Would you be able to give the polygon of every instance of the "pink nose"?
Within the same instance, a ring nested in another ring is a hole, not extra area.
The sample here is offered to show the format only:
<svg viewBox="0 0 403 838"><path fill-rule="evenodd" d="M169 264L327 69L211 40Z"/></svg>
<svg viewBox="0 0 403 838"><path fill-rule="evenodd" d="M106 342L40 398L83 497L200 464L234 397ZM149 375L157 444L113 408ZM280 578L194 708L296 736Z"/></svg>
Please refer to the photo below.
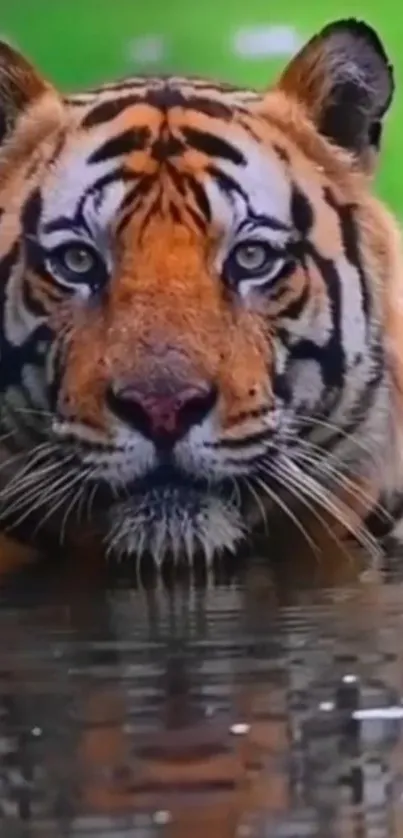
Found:
<svg viewBox="0 0 403 838"><path fill-rule="evenodd" d="M195 382L183 384L163 380L159 382L136 381L117 389L110 389L107 398L108 406L119 419L154 442L157 447L171 447L195 425L200 424L212 409L217 398L216 389L205 382Z"/></svg>

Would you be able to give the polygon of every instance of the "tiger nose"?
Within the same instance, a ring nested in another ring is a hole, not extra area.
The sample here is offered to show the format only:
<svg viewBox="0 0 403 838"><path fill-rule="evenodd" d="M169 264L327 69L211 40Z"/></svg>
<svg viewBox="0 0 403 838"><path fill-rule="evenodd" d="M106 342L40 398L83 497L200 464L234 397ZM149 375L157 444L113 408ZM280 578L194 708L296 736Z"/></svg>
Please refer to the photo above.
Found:
<svg viewBox="0 0 403 838"><path fill-rule="evenodd" d="M135 381L123 386L109 389L107 396L107 405L114 415L132 429L142 434L150 440L159 448L170 448L184 436L192 427L201 423L214 407L217 399L217 391L214 386L204 381L181 382L163 381L157 382Z"/></svg>

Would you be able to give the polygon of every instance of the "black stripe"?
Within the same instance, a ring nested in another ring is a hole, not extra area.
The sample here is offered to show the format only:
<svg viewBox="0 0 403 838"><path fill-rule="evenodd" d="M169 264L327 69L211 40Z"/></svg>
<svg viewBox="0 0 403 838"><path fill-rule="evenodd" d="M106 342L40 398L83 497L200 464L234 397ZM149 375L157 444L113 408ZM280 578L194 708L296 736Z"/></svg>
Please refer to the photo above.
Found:
<svg viewBox="0 0 403 838"><path fill-rule="evenodd" d="M249 205L247 195L246 200L249 210L247 218L239 225L239 230L243 230L248 231L257 225L267 226L271 227L274 231L278 231L285 232L290 234L292 232L292 228L288 225L269 215L255 212ZM296 252L297 248L293 247ZM298 250L302 250L299 247Z"/></svg>
<svg viewBox="0 0 403 838"><path fill-rule="evenodd" d="M194 75L182 76L174 76L167 74L161 74L158 76L149 75L129 77L117 81L92 88L88 93L98 95L133 90L144 90L145 94L150 87L158 88L169 86L173 88L181 86L192 87L196 90L206 93L235 93L233 94L242 93L249 94L255 101L258 95L254 91L250 91L246 88L240 88L229 83L225 82L218 82Z"/></svg>
<svg viewBox="0 0 403 838"><path fill-rule="evenodd" d="M124 212L132 207L133 203L138 199L143 199L149 192L155 182L155 178L148 175L144 175L138 179L134 186L129 189L121 202L119 212Z"/></svg>
<svg viewBox="0 0 403 838"><path fill-rule="evenodd" d="M212 177L220 190L226 197L231 199L232 193L235 193L243 199L247 209L247 217L244 223L241 227L250 226L252 220L256 224L260 224L271 227L274 231L280 231L290 233L292 228L288 225L271 216L255 213L250 203L249 196L236 179L226 173L221 171L217 166L210 165L207 169L207 173Z"/></svg>
<svg viewBox="0 0 403 838"><path fill-rule="evenodd" d="M183 208L189 217L191 222L195 225L196 229L204 234L206 231L206 224L205 219L189 205L187 205Z"/></svg>
<svg viewBox="0 0 403 838"><path fill-rule="evenodd" d="M158 213L161 209L161 200L162 196L161 191L161 187L159 184L155 198L153 199L142 220L139 232L140 239L143 235L144 237L145 230L147 226L150 222L153 216Z"/></svg>
<svg viewBox="0 0 403 838"><path fill-rule="evenodd" d="M150 154L153 159L158 162L166 162L169 157L177 156L181 154L185 151L185 146L182 140L180 140L172 134L168 134L165 136L159 136L152 144L150 150Z"/></svg>
<svg viewBox="0 0 403 838"><path fill-rule="evenodd" d="M358 273L360 282L363 310L365 316L368 321L370 314L370 310L371 300L367 281L361 259L359 247L359 235L357 225L354 216L354 212L357 207L353 204L339 204L329 187L324 188L324 198L331 208L335 211L338 216L339 220L343 246L346 258L356 269Z"/></svg>
<svg viewBox="0 0 403 838"><path fill-rule="evenodd" d="M332 319L331 335L326 345L320 347L314 342L306 338L299 341L292 348L292 360L315 360L320 366L326 388L342 389L345 370L345 362L341 329L341 301L340 278L332 261L321 256L310 242L306 242L306 249L316 266L326 285L330 304Z"/></svg>
<svg viewBox="0 0 403 838"><path fill-rule="evenodd" d="M133 188L128 191L122 202L119 212L119 221L116 230L118 235L121 234L133 216L134 213L150 191L155 183L155 178L148 176L144 176Z"/></svg>
<svg viewBox="0 0 403 838"><path fill-rule="evenodd" d="M48 293L43 300L43 285L41 289L42 293L40 298L36 297L37 288L36 286L37 276L32 276L24 281L22 292L23 292L23 304L27 310L35 317L39 319L49 314L47 304L49 300ZM56 291L54 281L47 273L45 276L41 275L39 279L47 281L49 296L52 297L52 290ZM60 290L58 296L60 301Z"/></svg>
<svg viewBox="0 0 403 838"><path fill-rule="evenodd" d="M122 156L137 151L142 150L146 147L150 137L150 133L148 127L142 127L138 129L132 128L108 140L96 149L89 157L87 163L94 164L104 162L112 158Z"/></svg>
<svg viewBox="0 0 403 838"><path fill-rule="evenodd" d="M114 83L108 83L90 89L89 93L95 96L105 96L126 91L132 91L136 90L141 91L142 95L146 92L148 86L157 84L163 82L163 77L145 76L143 77L131 77L123 79Z"/></svg>
<svg viewBox="0 0 403 838"><path fill-rule="evenodd" d="M103 191L107 186L118 183L127 183L137 179L138 176L133 172L118 167L97 180L86 189L80 199L75 212L74 223L79 225L83 223L90 235L93 231L89 227L83 214L86 201L91 196L96 196L100 199Z"/></svg>
<svg viewBox="0 0 403 838"><path fill-rule="evenodd" d="M230 107L224 103L205 97L194 95L192 95L185 98L183 107L191 109L204 114L210 117L225 121L231 121L234 114L234 108ZM237 105L236 110L243 111Z"/></svg>
<svg viewBox="0 0 403 838"><path fill-rule="evenodd" d="M297 320L301 315L304 309L307 305L311 296L310 284L308 278L306 277L303 289L302 289L300 294L281 309L281 319L287 318ZM289 292L289 288L286 283L284 285L280 282L278 286L273 287L270 292L272 300L280 304L282 296L287 296ZM294 267L293 263L290 263L290 274ZM287 347L290 342L287 330ZM275 317L279 317L277 313Z"/></svg>
<svg viewBox="0 0 403 838"><path fill-rule="evenodd" d="M61 132L56 141L54 148L50 157L48 161L48 166L53 166L56 162L61 154L66 141L66 136L67 136L65 132Z"/></svg>
<svg viewBox="0 0 403 838"><path fill-rule="evenodd" d="M371 353L372 371L363 391L358 395L356 402L351 411L350 422L343 428L343 439L344 433L351 437L357 434L360 426L369 414L372 407L380 385L383 382L385 373L385 365L382 346L378 345L373 348Z"/></svg>
<svg viewBox="0 0 403 838"><path fill-rule="evenodd" d="M58 216L58 217L47 223L43 226L43 230L45 234L60 231L65 231L67 227L67 229L72 229L74 226L74 219L66 216Z"/></svg>
<svg viewBox="0 0 403 838"><path fill-rule="evenodd" d="M43 203L40 191L36 187L27 198L21 210L21 223L23 230L24 236L35 236L37 232L39 222L41 216Z"/></svg>
<svg viewBox="0 0 403 838"><path fill-rule="evenodd" d="M144 91L144 102L164 112L175 107L196 111L210 117L226 121L230 121L233 117L233 109L226 104L206 95L199 95L199 93L186 90L186 82L181 86L176 85L168 80L165 84L157 86L146 87ZM243 108L239 108L240 113Z"/></svg>
<svg viewBox="0 0 403 838"><path fill-rule="evenodd" d="M234 450L258 443L265 442L273 438L273 430L267 430L248 435L238 439L232 438L224 438L216 442L206 444L208 448L217 449L222 449L220 448Z"/></svg>
<svg viewBox="0 0 403 838"><path fill-rule="evenodd" d="M116 228L118 233L122 231L128 220L132 215L139 197L144 197L144 186L141 180L128 190L121 203L119 210L119 220Z"/></svg>
<svg viewBox="0 0 403 838"><path fill-rule="evenodd" d="M228 196L233 192L238 193L244 200L246 204L248 200L248 196L239 183L232 177L226 173L221 171L215 166L208 166L207 172L215 181L221 192Z"/></svg>
<svg viewBox="0 0 403 838"><path fill-rule="evenodd" d="M168 209L168 213L170 216L173 222L177 224L180 223L181 219L181 214L178 207L173 201L169 201Z"/></svg>
<svg viewBox="0 0 403 838"><path fill-rule="evenodd" d="M19 242L14 242L10 249L4 254L0 260L0 293L3 298L7 282L14 267L18 260L20 252ZM4 299L2 301L4 304Z"/></svg>
<svg viewBox="0 0 403 838"><path fill-rule="evenodd" d="M185 197L186 193L184 178L183 174L180 172L178 170L175 166L168 162L166 166L166 170L172 180L175 187L178 193L183 197Z"/></svg>
<svg viewBox="0 0 403 838"><path fill-rule="evenodd" d="M8 340L5 331L4 318L0 325L0 390L12 385L20 386L22 366L27 363L43 366L43 360L37 354L38 341L49 339L49 329L44 325L40 325L27 337L22 346L16 346ZM20 243L14 243L10 249L0 260L0 307L4 314L8 280L19 258L20 250Z"/></svg>
<svg viewBox="0 0 403 838"><path fill-rule="evenodd" d="M205 220L210 221L211 219L211 208L206 194L203 188L196 178L191 176L186 176L186 182L193 196L198 209Z"/></svg>
<svg viewBox="0 0 403 838"><path fill-rule="evenodd" d="M381 347L378 345L372 349L372 373L365 385L364 389L359 392L357 399L351 410L349 422L340 429L340 431L336 430L327 437L325 450L331 453L335 449L338 443L343 443L347 437L357 437L357 433L363 421L368 416L373 405L380 385L384 378L384 367L383 352ZM335 401L330 401L326 409L322 410L318 418L320 421L330 419L335 407ZM312 424L307 427L306 431L301 429L300 434L304 437L309 437L315 429L314 421L316 417L312 417Z"/></svg>
<svg viewBox="0 0 403 838"><path fill-rule="evenodd" d="M284 163L289 164L290 162L290 157L287 151L281 146L276 143L277 144L273 144L273 149L275 152L280 158Z"/></svg>
<svg viewBox="0 0 403 838"><path fill-rule="evenodd" d="M291 204L291 214L295 228L303 239L307 238L312 229L314 220L314 215L312 207L307 195L303 192L294 184L292 185Z"/></svg>
<svg viewBox="0 0 403 838"><path fill-rule="evenodd" d="M371 302L368 284L360 257L357 235L357 228L353 214L353 209L351 205L347 205L339 209L339 213L343 245L346 257L351 264L356 268L359 278L362 298L363 312L367 322L370 316Z"/></svg>
<svg viewBox="0 0 403 838"><path fill-rule="evenodd" d="M49 234L53 232L62 231L75 228L83 225L92 236L92 230L89 229L83 214L83 207L89 196L95 193L99 192L107 186L117 182L129 182L137 179L137 175L121 168L117 168L100 178L89 186L81 196L73 217L59 216L46 223L43 228L45 234Z"/></svg>
<svg viewBox="0 0 403 838"><path fill-rule="evenodd" d="M125 109L134 105L142 101L140 96L132 95L106 101L96 104L91 111L87 113L81 124L84 129L88 129L100 124L113 120L122 113Z"/></svg>
<svg viewBox="0 0 403 838"><path fill-rule="evenodd" d="M215 157L222 158L237 165L246 166L246 159L239 149L232 145L222 138L214 134L189 127L183 127L182 133L188 143L194 148L210 157Z"/></svg>

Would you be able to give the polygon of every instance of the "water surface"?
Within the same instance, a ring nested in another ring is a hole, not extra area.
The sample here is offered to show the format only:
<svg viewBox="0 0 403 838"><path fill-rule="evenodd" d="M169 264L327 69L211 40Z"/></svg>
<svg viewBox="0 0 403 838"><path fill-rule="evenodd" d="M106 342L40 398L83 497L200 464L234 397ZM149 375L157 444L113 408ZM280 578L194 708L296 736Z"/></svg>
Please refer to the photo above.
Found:
<svg viewBox="0 0 403 838"><path fill-rule="evenodd" d="M145 588L128 579L58 583L33 575L0 594L0 836L44 838L166 838L390 838L403 835L403 583L395 570L378 580L370 574L331 585L304 584L288 571L275 575L263 560L237 570L202 579L155 580Z"/></svg>

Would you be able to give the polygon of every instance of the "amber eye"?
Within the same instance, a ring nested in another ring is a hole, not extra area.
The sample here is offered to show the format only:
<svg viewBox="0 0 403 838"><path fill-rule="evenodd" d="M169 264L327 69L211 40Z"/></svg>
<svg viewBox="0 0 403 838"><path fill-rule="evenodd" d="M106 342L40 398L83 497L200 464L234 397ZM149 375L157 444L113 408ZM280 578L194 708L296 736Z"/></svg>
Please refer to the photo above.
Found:
<svg viewBox="0 0 403 838"><path fill-rule="evenodd" d="M65 247L64 251L60 255L60 256L65 267L69 272L81 275L88 273L93 269L96 260L94 254L89 248L81 246L73 246Z"/></svg>
<svg viewBox="0 0 403 838"><path fill-rule="evenodd" d="M285 267L290 265L290 259L286 252L272 247L269 243L257 240L250 240L237 244L230 252L224 266L224 272L226 280L235 287L242 287L246 290L253 287L262 287L283 274Z"/></svg>
<svg viewBox="0 0 403 838"><path fill-rule="evenodd" d="M270 268L273 262L273 252L266 243L255 242L250 242L236 246L232 253L232 257L239 269L249 275L258 273L260 274L266 267Z"/></svg>
<svg viewBox="0 0 403 838"><path fill-rule="evenodd" d="M101 257L93 247L86 244L76 242L58 246L50 255L48 260L50 269L57 279L69 284L85 283L94 289L98 288L104 283L106 276L106 267Z"/></svg>

